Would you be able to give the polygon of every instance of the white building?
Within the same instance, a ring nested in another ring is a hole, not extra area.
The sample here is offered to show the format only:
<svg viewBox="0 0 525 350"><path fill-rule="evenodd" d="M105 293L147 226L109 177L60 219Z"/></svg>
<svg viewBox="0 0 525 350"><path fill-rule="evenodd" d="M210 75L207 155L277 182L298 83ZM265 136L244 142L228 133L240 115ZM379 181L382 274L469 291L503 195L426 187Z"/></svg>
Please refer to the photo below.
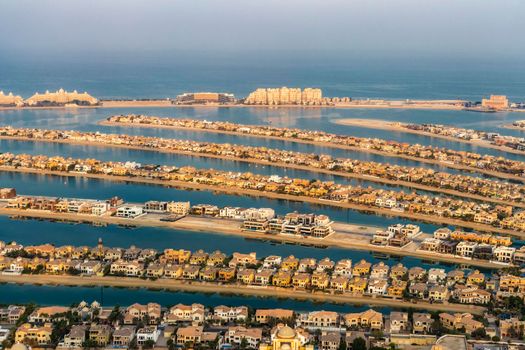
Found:
<svg viewBox="0 0 525 350"><path fill-rule="evenodd" d="M456 249L456 255L458 255L464 257L472 257L475 249L478 245L477 243L473 242L464 241L457 244Z"/></svg>
<svg viewBox="0 0 525 350"><path fill-rule="evenodd" d="M23 272L25 263L24 260L24 258L18 257L14 261L13 260L9 266L9 271L13 272L15 274L20 274Z"/></svg>
<svg viewBox="0 0 525 350"><path fill-rule="evenodd" d="M82 262L80 265L80 270L82 274L87 275L93 275L97 273L101 268L101 264L99 261L91 260L87 260L89 261Z"/></svg>
<svg viewBox="0 0 525 350"><path fill-rule="evenodd" d="M119 260L112 263L110 269L111 274L119 275L120 274L131 277L136 277L140 275L144 272L144 265L140 263L133 261L128 262L128 261Z"/></svg>
<svg viewBox="0 0 525 350"><path fill-rule="evenodd" d="M340 316L337 312L329 311L314 311L307 313L300 313L297 318L297 326L304 327L308 329L335 330L340 330Z"/></svg>
<svg viewBox="0 0 525 350"><path fill-rule="evenodd" d="M10 330L5 328L2 328L0 325L0 342L1 342L5 341L8 337L10 333Z"/></svg>
<svg viewBox="0 0 525 350"><path fill-rule="evenodd" d="M375 204L378 207L390 208L394 208L397 204L397 203L396 199L392 198L381 198L381 197L376 199Z"/></svg>
<svg viewBox="0 0 525 350"><path fill-rule="evenodd" d="M352 277L352 260L350 259L343 259L339 261L338 261L334 269L334 270L333 274L339 276Z"/></svg>
<svg viewBox="0 0 525 350"><path fill-rule="evenodd" d="M404 227L404 225L400 224L394 224L396 225L392 225L388 226L387 231L388 232L393 234L397 234L402 232L402 230Z"/></svg>
<svg viewBox="0 0 525 350"><path fill-rule="evenodd" d="M499 262L509 263L511 262L513 257L516 250L515 248L511 247L501 246L497 246L493 251L493 255L495 260Z"/></svg>
<svg viewBox="0 0 525 350"><path fill-rule="evenodd" d="M408 313L395 311L390 312L390 332L394 333L398 333L407 330L409 326L408 315Z"/></svg>
<svg viewBox="0 0 525 350"><path fill-rule="evenodd" d="M404 225L401 230L401 233L406 235L408 237L413 237L420 233L420 228L418 225L410 224L406 224L408 225Z"/></svg>
<svg viewBox="0 0 525 350"><path fill-rule="evenodd" d="M428 272L428 282L433 283L438 283L442 282L446 280L447 275L444 269L436 268L430 268Z"/></svg>
<svg viewBox="0 0 525 350"><path fill-rule="evenodd" d="M275 216L275 212L273 209L269 208L250 208L243 211L242 215L244 220L269 220L274 218Z"/></svg>
<svg viewBox="0 0 525 350"><path fill-rule="evenodd" d="M82 207L86 205L86 202L82 201L74 200L69 200L67 203L67 211L70 213L79 213Z"/></svg>
<svg viewBox="0 0 525 350"><path fill-rule="evenodd" d="M241 219L242 216L242 212L246 210L246 209L238 207L224 207L219 210L219 217L224 218L237 219Z"/></svg>
<svg viewBox="0 0 525 350"><path fill-rule="evenodd" d="M281 256L271 255L267 257L266 257L263 262L263 268L274 268L280 266L282 262L282 258Z"/></svg>
<svg viewBox="0 0 525 350"><path fill-rule="evenodd" d="M158 338L160 334L160 330L158 330L156 326L148 326L142 328L138 330L136 334L137 342L138 345L144 345L146 342L151 341L156 344Z"/></svg>
<svg viewBox="0 0 525 350"><path fill-rule="evenodd" d="M140 168L142 166L141 163L127 161L124 165L125 168L128 169L132 169L132 170Z"/></svg>
<svg viewBox="0 0 525 350"><path fill-rule="evenodd" d="M369 294L374 295L386 295L387 293L388 284L386 280L384 279L371 279L368 284L367 291Z"/></svg>
<svg viewBox="0 0 525 350"><path fill-rule="evenodd" d="M382 261L372 266L372 269L370 274L370 278L373 279L387 279L389 272L389 266L384 263Z"/></svg>
<svg viewBox="0 0 525 350"><path fill-rule="evenodd" d="M434 232L434 238L444 240L450 239L449 238L451 234L451 230L448 228L440 228L435 231Z"/></svg>
<svg viewBox="0 0 525 350"><path fill-rule="evenodd" d="M117 209L116 215L117 217L128 218L135 218L143 214L144 214L144 212L143 207L139 206L122 206Z"/></svg>
<svg viewBox="0 0 525 350"><path fill-rule="evenodd" d="M234 327L229 327L226 333L226 342L233 345L237 348L242 342L244 338L247 344L247 348L254 349L258 349L260 343L262 339L262 328L248 328L241 326L232 326Z"/></svg>

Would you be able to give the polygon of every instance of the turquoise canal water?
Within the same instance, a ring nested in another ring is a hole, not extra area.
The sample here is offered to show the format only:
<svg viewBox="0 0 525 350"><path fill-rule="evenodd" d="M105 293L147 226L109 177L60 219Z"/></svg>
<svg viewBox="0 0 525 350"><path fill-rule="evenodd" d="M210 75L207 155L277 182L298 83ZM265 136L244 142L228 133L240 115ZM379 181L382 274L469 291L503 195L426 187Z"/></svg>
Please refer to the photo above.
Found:
<svg viewBox="0 0 525 350"><path fill-rule="evenodd" d="M44 305L70 305L84 300L90 302L97 300L104 306L112 306L116 305L127 306L136 302L140 303L157 302L164 306L170 306L179 303L187 304L196 303L201 303L206 306L211 307L221 305L228 305L233 306L244 305L254 308L286 308L298 311L321 310L327 310L345 313L350 312L358 312L366 310L370 306L362 305L319 303L286 299L270 298L259 298L218 294L189 293L142 289L124 289L116 288L52 286L42 286L7 284L0 284L0 304L19 303L34 303ZM389 312L390 308L373 306L375 310L385 313Z"/></svg>
<svg viewBox="0 0 525 350"><path fill-rule="evenodd" d="M106 199L116 195L128 201L135 202L144 202L151 199L162 200L189 201L194 204L205 203L214 204L220 207L228 206L249 207L271 207L279 214L285 214L292 211L323 213L330 216L333 220L376 226L386 226L400 222L411 222L401 219L370 215L357 211L305 203L296 201L278 200L259 197L254 197L220 194L209 191L190 191L153 185L128 183L94 179L11 173L3 172L0 176L0 186L17 188L19 193L28 194L82 198ZM426 232L433 232L438 226L430 225L420 224Z"/></svg>
<svg viewBox="0 0 525 350"><path fill-rule="evenodd" d="M36 220L14 220L7 217L0 217L0 239L7 242L14 240L25 245L50 242L57 245L69 244L94 246L100 236L103 240L105 245L115 247L127 247L132 244L142 247L148 247L160 250L169 247L183 248L192 250L203 249L207 251L218 249L226 253L255 251L261 257L273 254L284 256L292 254L298 257L312 257L320 259L328 256L332 259L350 258L356 261L363 259L376 263L381 260L391 265L401 262L407 267L420 266L426 268L441 267L447 270L457 267L449 264L431 262L409 257L379 257L367 251L332 248L323 249L283 244L276 244L230 236L213 234L210 226L210 233L197 233L189 231L147 227L127 228L114 225L103 227L97 227L87 224L77 224ZM140 289L105 288L98 288L55 286L44 286L9 284L0 284L0 303L28 303L32 302L47 305L67 305L84 300L102 300L105 306L130 304L136 302L144 303L154 301L166 305L197 302L212 306L223 304L228 305L245 305L257 308L281 307L299 310L332 310L342 312L355 312L365 310L367 306L359 305L320 303L293 300L197 293L178 293ZM387 313L389 308L374 308Z"/></svg>
<svg viewBox="0 0 525 350"><path fill-rule="evenodd" d="M166 248L181 248L194 251L201 249L210 252L218 249L228 254L235 252L256 252L259 258L276 254L284 257L291 255L301 258L308 257L319 259L326 257L336 260L347 258L357 261L363 258L374 263L385 259L379 257L368 251L358 250L351 250L331 247L324 249L287 244L278 244L226 235L214 234L211 226L208 232L198 233L190 231L148 227L127 228L115 225L109 225L105 227L99 227L86 224L78 224L27 219L15 220L0 216L0 224L2 228L0 239L6 242L13 241L26 245L39 244L50 242L58 246L71 244L78 246L82 245L93 246L97 244L98 238L102 238L105 246L126 248L133 244L139 247L156 249L160 251ZM400 262L409 267L421 265L427 268L435 266L433 262L423 262L419 259L408 257L395 257L386 262L392 264ZM453 268L453 264L441 264L447 269Z"/></svg>
<svg viewBox="0 0 525 350"><path fill-rule="evenodd" d="M516 101L523 99L524 81L513 71L488 72L467 67L463 72L445 70L409 71L399 70L369 71L321 67L317 70L305 72L292 67L288 69L229 69L225 66L212 69L171 67L136 69L132 75L128 66L92 66L88 63L81 67L42 65L32 66L31 75L20 65L0 66L0 89L28 96L35 91L60 88L86 90L98 97L172 97L184 91L202 90L231 91L242 97L258 86L282 85L295 86L319 86L330 96L397 98L461 98L476 100L490 93L507 94ZM97 124L110 115L130 113L226 121L248 124L262 124L318 130L365 137L372 137L491 154L521 160L525 157L496 150L424 136L333 124L334 119L351 118L385 119L419 123L442 123L518 136L524 134L516 130L501 129L501 125L525 117L522 113L500 113L486 114L458 111L392 110L366 110L322 108L207 108L165 108L49 110L0 111L0 125L56 129L71 129L156 136L269 147L412 166L423 166L453 173L457 171L434 165L381 156L279 141L206 133L119 127L104 127ZM366 251L352 251L333 248L323 249L290 245L276 245L265 242L213 234L210 226L210 233L198 233L157 228L143 228L127 229L112 225L105 227L32 220L13 220L0 216L0 240L17 241L25 245L49 242L56 244L94 245L98 237L102 237L106 245L126 247L132 244L160 249L168 247L245 252L255 251L260 257L270 254L339 258L365 259L376 262L379 258ZM217 194L205 191L187 191L155 186L87 179L8 173L0 173L0 187L16 187L19 193L41 195L104 199L116 195L130 201L142 202L148 200L189 200L193 203L209 203L221 206L271 207L281 214L292 211L324 213L338 221L383 227L399 222L408 223L412 221L296 202ZM316 173L250 165L244 163L113 148L7 141L0 141L0 152L42 154L159 164L188 165L226 170L322 179L365 186L384 187L367 181L350 180ZM232 305L244 304L256 307L286 307L300 310L327 309L342 311L360 310L366 308L285 300L156 291L137 289L104 288L103 298L106 305L154 301L164 304L200 302L209 305L225 304ZM100 289L2 284L0 288L0 303L35 302L46 304L68 304L82 300L101 300ZM451 265L428 262L408 257L400 258L390 257L385 261L391 265L401 261L407 266L442 267L450 270ZM419 223L424 232L432 232L439 226Z"/></svg>
<svg viewBox="0 0 525 350"><path fill-rule="evenodd" d="M412 120L417 122L430 121L440 115L447 116L445 122L457 121L484 124L488 115L456 111L450 112L438 111L410 111L305 109L217 108L156 108L140 110L100 109L80 109L76 111L42 110L0 111L0 123L23 127L59 128L121 132L169 137L179 137L218 142L230 142L263 145L269 140L194 132L175 132L171 130L158 130L145 128L99 127L98 122L111 114L128 113L145 113L170 116L199 118L213 120L227 120L251 124L261 124L270 114L281 115L278 125L317 129L341 133L360 134L362 130L333 124L329 121L335 117L346 117L353 113L366 114L371 118L386 118ZM220 206L273 207L279 215L296 210L300 212L317 212L327 214L335 220L382 227L399 222L411 222L408 220L371 215L354 211L296 202L219 194L206 191L188 191L151 185L131 184L120 182L39 175L9 173L0 173L0 185L4 187L16 187L19 193L41 195L104 199L117 195L129 201L142 202L153 199L160 200L188 200L194 203L210 203ZM92 157L106 160L135 161L150 163L184 165L189 164L199 167L208 167L233 171L246 171L330 180L346 183L379 186L370 182L344 179L319 174L272 167L255 166L244 163L115 148L9 141L0 141L0 151L7 152L58 155L77 157ZM325 153L354 157L354 155L379 161L394 161L411 165L422 165L417 162L407 162L391 158L297 144L270 140L271 146L302 151ZM404 134L400 140L420 143L433 142L432 138ZM388 138L394 134L379 130L368 130L371 134L361 135ZM425 232L432 232L439 226L426 224L420 224ZM504 118L506 122L515 115L506 114L500 117L490 113L491 118ZM447 148L449 143L459 149L466 145L446 140Z"/></svg>
<svg viewBox="0 0 525 350"><path fill-rule="evenodd" d="M420 165L420 163L363 153L271 140L207 133L145 128L136 128L100 126L96 124L111 115L135 113L170 117L225 121L247 124L269 125L325 131L362 137L374 137L405 142L504 156L518 159L522 156L501 151L427 136L341 125L331 123L337 119L353 118L376 119L420 123L438 123L496 132L503 134L518 136L523 135L523 131L501 128L502 125L525 117L524 113L480 113L464 111L348 109L320 108L221 108L212 107L190 108L183 107L179 108L108 108L65 110L0 110L0 125L11 125L17 127L32 127L56 129L75 129L85 131L98 131L188 139L224 143L231 143L280 148L303 152L310 152L330 154L334 156L357 158L367 160L386 161L409 165Z"/></svg>
<svg viewBox="0 0 525 350"><path fill-rule="evenodd" d="M287 108L271 110L256 108L155 108L150 110L146 109L82 109L74 111L54 110L44 110L0 111L0 125L10 125L21 127L72 129L156 136L222 143L230 143L286 149L309 153L328 154L338 157L347 157L366 161L387 162L407 166L421 166L451 173L461 173L473 176L483 176L455 170L443 166L428 164L396 158L302 144L273 140L198 132L192 132L145 128L109 127L99 126L98 122L113 114L142 113L169 116L198 118L212 120L229 120L241 123L256 124L270 124L270 112L283 117L273 125L294 126L368 137L376 137L414 143L429 144L461 150L468 150L519 159L523 156L451 141L422 136L343 126L332 123L334 119L352 117L351 113L370 115L384 119L412 120L418 122L418 118L425 120L438 117L434 111L387 111L401 116L393 118L389 115L375 116L375 112L384 115L386 111L362 110L304 109ZM0 152L6 152L68 156L82 158L91 157L103 160L125 161L130 160L151 164L191 165L200 168L206 167L230 171L248 171L266 175L275 174L283 176L306 178L313 178L340 183L381 188L397 188L393 186L381 185L370 181L354 180L312 172L222 160L117 148L93 146L80 146L45 143L24 142L0 140ZM482 114L462 111L438 111L442 114L452 113L457 116L455 120L465 120ZM501 118L514 117L516 115L503 114ZM507 130L517 134L518 130Z"/></svg>

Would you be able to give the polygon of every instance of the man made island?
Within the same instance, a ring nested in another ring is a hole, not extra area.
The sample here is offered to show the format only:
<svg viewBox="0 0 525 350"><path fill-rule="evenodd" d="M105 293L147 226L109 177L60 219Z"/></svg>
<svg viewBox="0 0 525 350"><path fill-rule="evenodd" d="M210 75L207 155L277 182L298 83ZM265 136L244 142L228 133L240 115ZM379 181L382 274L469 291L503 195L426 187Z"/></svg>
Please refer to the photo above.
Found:
<svg viewBox="0 0 525 350"><path fill-rule="evenodd" d="M60 130L0 128L0 139L40 142L51 142L84 145L96 145L112 147L127 148L204 157L224 159L233 161L310 171L344 177L353 178L395 186L400 186L472 199L487 201L496 204L525 208L525 185L508 183L472 176L440 172L425 168L417 168L343 158L334 158L330 156L251 146L182 140L119 134L110 134ZM128 118L113 117L108 120L119 120L105 125L115 125ZM188 125L196 124L200 121L187 120Z"/></svg>
<svg viewBox="0 0 525 350"><path fill-rule="evenodd" d="M148 279L154 282L155 288L184 291L194 291L261 296L283 297L331 302L357 303L390 306L404 306L408 308L432 310L447 310L480 314L486 310L487 305L507 297L520 296L525 279L503 270L486 274L477 270L447 270L439 268L426 269L416 266L409 268L400 263L391 266L382 261L373 264L365 260L353 261L349 258L334 261L327 257L319 260L309 257L300 259L292 255L285 257L274 255L260 257L254 252L245 253L237 252L228 255L220 251L208 252L201 250L191 251L174 247L160 250L132 246L128 248L106 247L100 238L95 247L69 245L57 247L49 243L31 246L23 246L15 242L5 243L0 241L0 281L31 283L39 282L69 285L98 285L131 287L147 287Z"/></svg>
<svg viewBox="0 0 525 350"><path fill-rule="evenodd" d="M499 134L495 132L489 132L478 130L469 129L446 125L425 123L424 124L406 123L395 121L368 119L358 119L353 118L349 119L337 119L332 122L343 125L403 132L440 138L455 141L467 143L478 146L495 149L506 152L525 155L525 138ZM513 123L518 125L518 122Z"/></svg>
<svg viewBox="0 0 525 350"><path fill-rule="evenodd" d="M139 115L122 115L110 117L107 121L101 122L102 125L117 126L131 126L161 128L211 132L216 133L272 139L354 151L365 152L390 157L400 158L462 170L481 173L495 177L525 182L525 162L471 152L461 151L430 146L426 146L376 138L365 138L346 135L340 135L317 130L307 130L266 125L246 125L227 122L170 118ZM8 136L9 130L3 133Z"/></svg>
<svg viewBox="0 0 525 350"><path fill-rule="evenodd" d="M424 259L471 265L489 268L500 268L513 265L520 266L525 263L525 249L517 249L511 245L515 243L510 237L472 232L465 232L459 229L453 231L444 227L437 230L432 235L421 232L419 226L411 224L396 224L384 229L332 221L325 215L290 213L283 216L276 215L272 208L257 208L219 207L208 204L190 205L190 202L162 201L149 201L145 203L127 203L117 197L105 200L58 198L37 196L17 196L15 189L0 189L0 215L8 215L14 218L28 218L70 221L102 225L113 224L127 226L141 226L162 227L200 232L240 236L252 239L317 247L339 247L349 249L357 249L402 256L412 256Z"/></svg>
<svg viewBox="0 0 525 350"><path fill-rule="evenodd" d="M467 338L469 346L485 346L492 336L513 343L525 322L515 317L499 321L497 326L494 321L500 308L496 307L483 315L474 313L455 313L449 308L446 312L394 311L368 309L340 312L325 310L306 311L286 308L263 308L259 305L206 305L198 303L188 304L177 302L179 298L174 293L173 304L164 305L154 302L141 303L135 302L129 305L108 305L98 301L87 302L83 301L65 305L44 305L9 303L0 309L0 336L6 349L17 350L27 350L36 348L66 350L95 349L147 349L170 350L190 348L195 349L227 349L232 348L258 350L329 350L342 348L358 350L365 349L382 349L395 345L397 349L411 349L416 343L418 348L429 349L434 344L437 350L443 344L456 343L454 350L467 350ZM48 281L60 276L46 276ZM120 283L127 278L119 278Z"/></svg>
<svg viewBox="0 0 525 350"><path fill-rule="evenodd" d="M502 127L510 129L523 130L525 130L525 120L517 120L510 124L504 124Z"/></svg>
<svg viewBox="0 0 525 350"><path fill-rule="evenodd" d="M178 188L216 191L225 193L288 200L335 207L365 211L379 215L389 215L440 224L446 224L488 232L495 232L525 238L525 211L510 207L505 207L441 196L431 196L405 192L338 184L330 181L325 181L262 175L249 173L237 173L208 169L196 169L192 167L179 167L163 165L144 165L134 162L122 162L102 161L94 159L79 159L34 155L5 153L0 155L0 170L3 171L61 176L80 177L137 183L151 184Z"/></svg>
<svg viewBox="0 0 525 350"><path fill-rule="evenodd" d="M397 100L371 99L358 99L350 97L326 97L320 88L295 88L281 87L279 88L258 88L243 98L236 99L233 94L225 92L186 92L175 97L171 97L147 99L129 99L125 98L117 99L97 99L86 93L79 94L75 91L71 93L60 89L55 92L35 93L32 97L26 99L12 93L5 94L0 90L0 108L18 108L85 107L162 107L185 106L215 106L238 107L242 106L293 107L318 107L351 108L394 109L427 109L450 110L462 110L482 112L513 111L525 111L525 103L510 103L506 96L492 95L488 99L484 98L480 101L450 100L415 100L411 99Z"/></svg>

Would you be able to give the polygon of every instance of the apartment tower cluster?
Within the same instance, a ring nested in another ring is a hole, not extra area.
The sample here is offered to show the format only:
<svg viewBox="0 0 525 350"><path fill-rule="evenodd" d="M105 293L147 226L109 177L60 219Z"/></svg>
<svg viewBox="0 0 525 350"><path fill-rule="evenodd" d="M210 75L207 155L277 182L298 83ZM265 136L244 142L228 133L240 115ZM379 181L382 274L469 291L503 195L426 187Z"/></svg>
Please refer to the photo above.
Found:
<svg viewBox="0 0 525 350"><path fill-rule="evenodd" d="M509 101L507 97L502 95L491 95L489 99L483 98L482 101L482 107L489 108L489 109L500 110L508 109L509 107Z"/></svg>
<svg viewBox="0 0 525 350"><path fill-rule="evenodd" d="M317 88L306 88L302 90L299 88L292 88L282 87L280 88L258 88L247 97L244 103L252 105L313 105L322 104L323 100L322 94L322 90Z"/></svg>

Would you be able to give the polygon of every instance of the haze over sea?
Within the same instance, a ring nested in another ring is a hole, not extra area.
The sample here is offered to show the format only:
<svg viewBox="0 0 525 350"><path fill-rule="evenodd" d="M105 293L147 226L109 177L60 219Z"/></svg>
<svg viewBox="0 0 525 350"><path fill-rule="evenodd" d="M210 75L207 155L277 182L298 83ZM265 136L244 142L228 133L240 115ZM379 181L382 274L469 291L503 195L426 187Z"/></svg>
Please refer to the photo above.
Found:
<svg viewBox="0 0 525 350"><path fill-rule="evenodd" d="M158 98L173 97L183 92L204 91L231 92L242 98L257 87L270 87L289 86L322 88L325 96L349 96L355 98L416 99L463 99L477 101L490 94L505 94L512 100L525 100L525 62L513 59L500 59L499 65L482 57L478 60L463 57L458 59L420 56L391 58L387 61L381 61L379 57L360 58L355 56L345 59L334 53L312 53L308 52L284 53L220 53L196 52L188 53L140 52L131 54L118 53L96 56L73 54L65 57L44 55L37 57L7 53L0 57L0 88L27 97L35 92L63 88L71 90L88 91L98 98Z"/></svg>

